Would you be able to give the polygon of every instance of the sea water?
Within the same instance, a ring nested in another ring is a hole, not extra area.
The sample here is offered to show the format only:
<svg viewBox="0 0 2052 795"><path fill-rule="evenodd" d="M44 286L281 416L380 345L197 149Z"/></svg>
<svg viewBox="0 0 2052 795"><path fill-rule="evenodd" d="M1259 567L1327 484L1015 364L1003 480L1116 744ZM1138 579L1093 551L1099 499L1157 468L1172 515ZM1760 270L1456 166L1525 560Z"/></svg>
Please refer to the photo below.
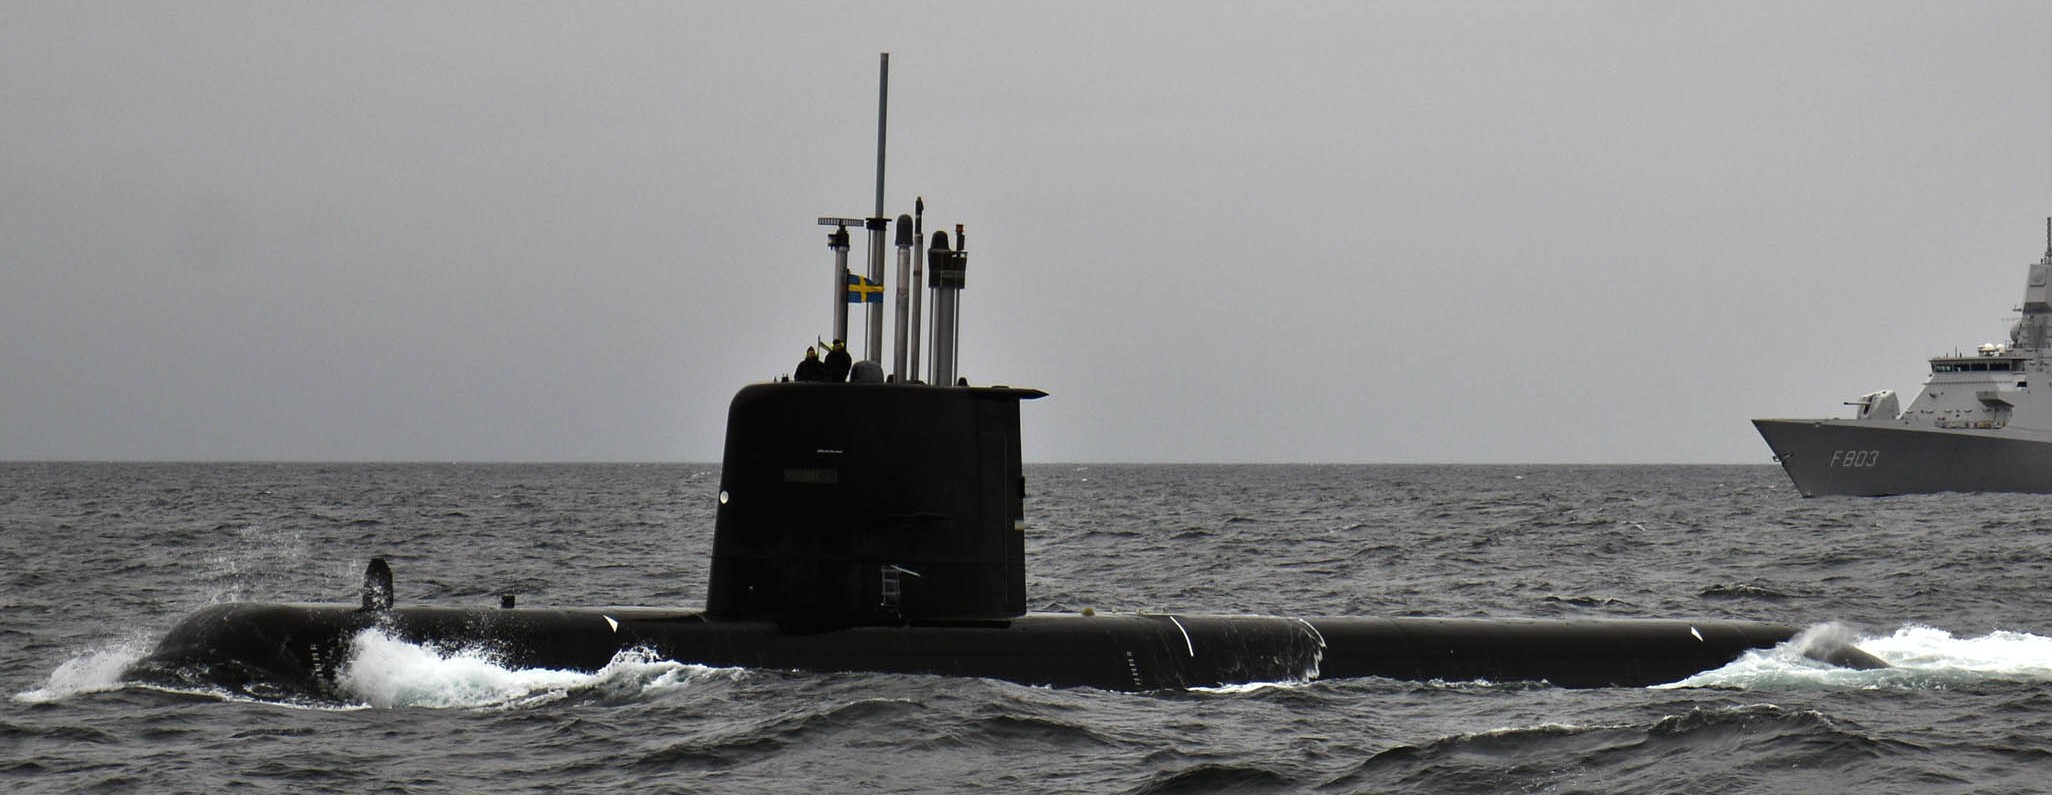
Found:
<svg viewBox="0 0 2052 795"><path fill-rule="evenodd" d="M626 652L596 673L508 668L475 651L424 648L372 632L358 637L333 702L138 685L122 676L182 614L221 600L352 601L367 557L391 560L399 602L488 606L512 591L523 606L702 605L718 472L709 465L0 464L0 789L12 792L1205 792L2040 792L2052 786L2052 499L2017 494L1802 499L1774 467L1029 465L1028 597L1035 610L1580 618L1742 618L1787 623L1848 636L1895 667L1871 672L1826 668L1786 648L1755 652L1717 670L1653 688L1564 690L1532 682L1327 681L1134 694L919 676L709 668Z"/></svg>

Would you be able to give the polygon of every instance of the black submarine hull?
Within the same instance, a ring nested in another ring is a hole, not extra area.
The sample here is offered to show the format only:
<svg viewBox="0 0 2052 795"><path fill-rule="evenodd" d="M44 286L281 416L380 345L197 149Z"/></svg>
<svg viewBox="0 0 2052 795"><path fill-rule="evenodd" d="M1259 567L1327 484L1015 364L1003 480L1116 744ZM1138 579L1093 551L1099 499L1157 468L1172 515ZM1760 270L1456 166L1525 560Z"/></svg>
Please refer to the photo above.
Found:
<svg viewBox="0 0 2052 795"><path fill-rule="evenodd" d="M347 605L239 603L207 607L180 622L132 673L147 679L333 697L357 636L367 630L449 651L478 649L509 667L597 671L623 652L639 650L661 659L719 667L824 671L856 671L992 678L1032 685L1142 691L1361 677L1455 681L1543 681L1559 687L1638 687L1670 682L1725 665L1750 650L1774 647L1797 636L1793 627L1741 621L1595 620L1578 621L1411 618L1317 618L1160 614L1031 614L1001 621L931 622L802 630L766 621L711 618L699 611L640 608L562 609L501 609L412 606L372 612ZM1858 666L1863 661L1843 656L1833 662Z"/></svg>

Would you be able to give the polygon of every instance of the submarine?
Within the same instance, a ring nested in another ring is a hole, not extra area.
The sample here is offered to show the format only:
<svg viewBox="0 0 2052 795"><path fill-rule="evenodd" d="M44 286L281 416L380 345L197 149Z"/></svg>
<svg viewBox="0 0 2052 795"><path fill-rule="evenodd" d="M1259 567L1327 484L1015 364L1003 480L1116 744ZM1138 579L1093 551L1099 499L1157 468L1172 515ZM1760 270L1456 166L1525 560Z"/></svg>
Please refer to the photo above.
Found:
<svg viewBox="0 0 2052 795"><path fill-rule="evenodd" d="M1028 610L1025 555L1027 483L1021 455L1020 406L1047 393L1004 385L972 385L959 374L960 293L966 286L968 251L962 225L926 236L923 197L912 215L884 216L883 147L889 60L881 67L876 208L867 218L827 218L836 340L846 340L851 306L867 309L865 352L846 375L745 385L728 410L706 600L702 609L658 607L557 608L520 606L508 595L497 605L401 605L394 598L395 573L383 559L372 558L354 603L217 603L182 618L128 674L136 678L333 698L357 640L370 631L437 649L486 651L505 667L597 671L625 652L715 667L982 677L1032 685L1136 692L1359 677L1453 681L1543 681L1559 687L1637 687L1677 681L1799 637L1797 627L1737 620L1564 620L1395 617L1291 617L1162 613L1036 613ZM884 234L896 230L896 341L889 375L883 369ZM1850 644L1826 639L1800 651L1826 664L1871 669L1886 664ZM849 271L850 225L870 235L867 276ZM931 337L922 378L922 337Z"/></svg>

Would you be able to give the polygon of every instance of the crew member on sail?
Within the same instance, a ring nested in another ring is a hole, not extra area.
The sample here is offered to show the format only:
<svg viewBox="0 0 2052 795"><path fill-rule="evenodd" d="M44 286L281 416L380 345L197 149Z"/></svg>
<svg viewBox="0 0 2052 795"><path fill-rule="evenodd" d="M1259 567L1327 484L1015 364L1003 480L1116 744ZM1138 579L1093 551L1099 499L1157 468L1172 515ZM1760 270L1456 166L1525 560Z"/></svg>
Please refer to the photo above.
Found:
<svg viewBox="0 0 2052 795"><path fill-rule="evenodd" d="M798 364L793 375L793 380L800 382L816 382L826 380L826 366L819 360L815 347L808 346L803 360Z"/></svg>
<svg viewBox="0 0 2052 795"><path fill-rule="evenodd" d="M830 382L845 382L852 366L851 358L842 339L836 338L832 342L830 351L826 354L824 364L824 380Z"/></svg>

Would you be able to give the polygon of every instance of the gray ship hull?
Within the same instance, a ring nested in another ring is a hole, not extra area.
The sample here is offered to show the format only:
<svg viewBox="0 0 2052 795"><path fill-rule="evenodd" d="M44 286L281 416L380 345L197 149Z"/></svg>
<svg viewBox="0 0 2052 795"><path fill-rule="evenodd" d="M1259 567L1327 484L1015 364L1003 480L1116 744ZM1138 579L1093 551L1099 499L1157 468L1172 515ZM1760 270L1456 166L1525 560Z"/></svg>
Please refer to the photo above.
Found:
<svg viewBox="0 0 2052 795"><path fill-rule="evenodd" d="M1873 496L1942 492L2005 492L2052 493L2052 440L2019 437L2015 431L1964 429L1919 429L1890 424L1845 420L1759 419L1753 423L1803 496L1836 495Z"/></svg>

